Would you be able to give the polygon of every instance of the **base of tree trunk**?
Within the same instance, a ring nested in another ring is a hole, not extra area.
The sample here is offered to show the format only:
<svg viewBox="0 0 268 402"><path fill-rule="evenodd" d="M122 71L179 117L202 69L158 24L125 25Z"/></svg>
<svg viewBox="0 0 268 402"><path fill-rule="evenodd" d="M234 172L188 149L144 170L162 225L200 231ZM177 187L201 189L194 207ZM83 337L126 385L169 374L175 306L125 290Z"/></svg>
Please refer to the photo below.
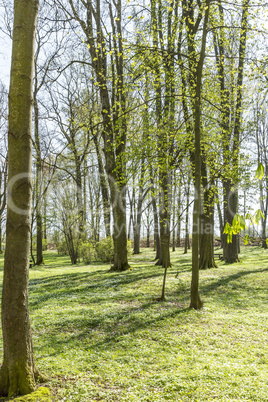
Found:
<svg viewBox="0 0 268 402"><path fill-rule="evenodd" d="M229 259L227 258L224 260L226 264L231 264L240 262L240 260L237 256L237 258L231 258Z"/></svg>
<svg viewBox="0 0 268 402"><path fill-rule="evenodd" d="M110 268L110 272L120 272L127 271L130 267L131 266L127 263L125 263L119 266L120 265L114 265Z"/></svg>
<svg viewBox="0 0 268 402"><path fill-rule="evenodd" d="M156 261L155 266L162 266L163 268L163 258L160 258ZM170 261L167 266L167 267L171 267L172 265Z"/></svg>
<svg viewBox="0 0 268 402"><path fill-rule="evenodd" d="M163 259L164 258L160 258L156 261L155 266L160 266L164 267L163 264L164 264ZM171 263L169 262L167 266L167 267L171 267Z"/></svg>
<svg viewBox="0 0 268 402"><path fill-rule="evenodd" d="M205 260L201 263L200 261L200 266L199 268L200 270L204 270L214 268L218 268L217 264L215 263L214 259L210 260Z"/></svg>
<svg viewBox="0 0 268 402"><path fill-rule="evenodd" d="M25 367L25 364L18 365L12 365L11 367L7 367L7 365L3 364L0 370L0 396L8 397L12 397L20 395L26 395L34 392L37 383L41 383L48 382L49 378L41 374L37 370L34 374L29 367Z"/></svg>
<svg viewBox="0 0 268 402"><path fill-rule="evenodd" d="M268 247L266 241L266 239L263 239L262 242L262 246L260 246L264 249L267 249Z"/></svg>
<svg viewBox="0 0 268 402"><path fill-rule="evenodd" d="M191 301L190 305L189 307L194 309L197 310L201 309L203 306L203 302L199 296L198 296L197 300Z"/></svg>
<svg viewBox="0 0 268 402"><path fill-rule="evenodd" d="M154 299L159 302L163 302L166 301L166 298L161 296L161 297Z"/></svg>

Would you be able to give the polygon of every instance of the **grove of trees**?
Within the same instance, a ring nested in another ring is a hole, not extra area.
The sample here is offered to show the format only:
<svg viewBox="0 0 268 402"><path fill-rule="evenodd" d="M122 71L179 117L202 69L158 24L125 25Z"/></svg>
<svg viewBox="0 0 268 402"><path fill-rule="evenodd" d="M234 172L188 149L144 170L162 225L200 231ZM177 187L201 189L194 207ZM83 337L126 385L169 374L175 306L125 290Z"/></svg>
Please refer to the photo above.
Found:
<svg viewBox="0 0 268 402"><path fill-rule="evenodd" d="M203 303L199 294L199 270L218 267L214 256L215 238L222 249L222 256L226 263L238 262L240 242L258 236L258 222L261 222L260 236L263 248L267 248L268 181L267 66L267 27L262 19L268 7L254 0L236 0L231 3L220 0L151 0L147 3L128 0L39 0L15 0L14 4L1 0L1 36L12 38L13 45L7 118L7 91L5 83L1 84L0 111L1 149L0 178L0 239L5 245L5 261L2 306L4 357L0 375L0 395L12 395L31 393L40 374L35 367L28 308L28 272L30 264L44 264L43 250L53 247L69 255L72 265L83 259L88 264L95 255L110 263L113 271L129 270L128 253L139 254L141 245L153 245L156 253L155 263L163 267L163 284L160 300L165 300L165 284L170 264L171 247L183 246L186 254L191 246L192 258L191 308L200 309ZM253 226L253 213L260 208Z"/></svg>

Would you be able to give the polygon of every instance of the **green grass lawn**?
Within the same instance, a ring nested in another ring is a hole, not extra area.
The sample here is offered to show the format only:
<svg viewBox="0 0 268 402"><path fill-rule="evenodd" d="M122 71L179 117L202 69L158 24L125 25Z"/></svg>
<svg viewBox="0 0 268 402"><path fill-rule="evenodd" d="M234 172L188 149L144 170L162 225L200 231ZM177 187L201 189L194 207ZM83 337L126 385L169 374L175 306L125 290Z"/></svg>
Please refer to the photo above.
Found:
<svg viewBox="0 0 268 402"><path fill-rule="evenodd" d="M53 252L45 253L45 266L30 268L30 295L29 304L31 315L36 361L39 369L50 376L51 380L47 385L52 389L53 401L73 401L77 402L108 401L268 401L268 252L253 246L242 249L242 262L228 266L220 261L219 268L200 272L200 291L205 304L201 311L189 310L190 276L190 255L184 256L181 250L172 253L172 266L169 270L167 281L166 302L157 302L155 298L160 297L163 271L152 262L154 252L143 249L141 255L130 257L132 270L122 273L108 273L109 265L71 266L67 257L59 257Z"/></svg>

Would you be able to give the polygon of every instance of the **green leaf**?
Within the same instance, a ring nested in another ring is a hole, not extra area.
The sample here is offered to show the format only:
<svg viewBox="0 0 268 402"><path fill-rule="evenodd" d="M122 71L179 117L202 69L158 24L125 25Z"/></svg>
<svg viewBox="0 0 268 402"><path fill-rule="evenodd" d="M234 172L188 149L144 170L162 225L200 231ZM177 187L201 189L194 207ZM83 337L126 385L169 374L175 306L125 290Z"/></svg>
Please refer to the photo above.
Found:
<svg viewBox="0 0 268 402"><path fill-rule="evenodd" d="M260 162L259 164L255 175L255 179L256 178L260 180L263 178L264 174L264 167Z"/></svg>
<svg viewBox="0 0 268 402"><path fill-rule="evenodd" d="M258 225L262 217L263 219L264 217L264 216L261 210L259 208L256 212L255 217L255 223Z"/></svg>
<svg viewBox="0 0 268 402"><path fill-rule="evenodd" d="M239 226L239 224L240 218L238 214L235 214L234 218L233 219L232 225L235 227L235 226Z"/></svg>
<svg viewBox="0 0 268 402"><path fill-rule="evenodd" d="M245 230L247 227L246 226L246 222L244 216L240 215L240 224L241 230Z"/></svg>
<svg viewBox="0 0 268 402"><path fill-rule="evenodd" d="M230 228L230 224L227 222L224 228L223 234L224 233L225 234L229 234Z"/></svg>

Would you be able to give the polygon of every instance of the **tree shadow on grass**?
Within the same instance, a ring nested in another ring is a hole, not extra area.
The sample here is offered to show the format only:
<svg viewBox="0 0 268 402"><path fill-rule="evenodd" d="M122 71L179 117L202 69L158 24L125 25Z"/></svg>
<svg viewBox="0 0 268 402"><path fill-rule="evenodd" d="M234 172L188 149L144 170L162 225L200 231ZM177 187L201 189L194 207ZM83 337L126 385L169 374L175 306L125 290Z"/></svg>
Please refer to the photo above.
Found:
<svg viewBox="0 0 268 402"><path fill-rule="evenodd" d="M229 283L247 275L259 273L266 272L268 271L268 268L264 268L260 269L247 271L241 271L226 277L223 277L215 281L208 285L202 285L201 283L200 290L205 294L207 294L212 292L218 288L220 287L224 287L229 284Z"/></svg>
<svg viewBox="0 0 268 402"><path fill-rule="evenodd" d="M179 308L174 308L174 305L170 310L169 306L156 316L152 317L150 310L154 305L158 306L160 302L150 301L135 307L131 306L118 312L115 306L110 313L106 313L97 318L85 317L82 319L78 317L71 319L67 317L63 322L50 326L46 331L46 348L53 347L53 352L48 356L57 356L57 354L62 352L63 347L67 345L70 349L72 344L77 345L77 342L81 343L82 348L86 346L89 350L94 350L99 351L100 348L108 349L108 345L111 349L120 342L124 336L134 334L147 329L151 329L153 326L157 326L168 319L178 317L190 311L190 309L182 306ZM92 331L99 331L100 335L94 336L99 340L95 343ZM65 334L64 339L58 335L63 332ZM144 319L144 315L148 311L147 319ZM69 332L71 328L74 332ZM43 341L41 346L44 347ZM143 313L141 316L138 314Z"/></svg>
<svg viewBox="0 0 268 402"><path fill-rule="evenodd" d="M85 297L87 297L89 292L96 295L93 301L91 299L89 303L99 303L107 300L108 290L111 289L115 291L121 286L127 285L141 281L149 280L158 277L162 277L162 272L156 271L148 273L133 271L128 271L125 273L110 273L106 276L104 276L105 272L102 270L86 273L75 273L51 276L47 278L31 279L29 283L29 292L31 296L29 302L29 306L31 310L38 308L44 302L54 299L68 299L73 296L85 293ZM98 279L94 279L97 275ZM98 293L99 290L103 292Z"/></svg>

